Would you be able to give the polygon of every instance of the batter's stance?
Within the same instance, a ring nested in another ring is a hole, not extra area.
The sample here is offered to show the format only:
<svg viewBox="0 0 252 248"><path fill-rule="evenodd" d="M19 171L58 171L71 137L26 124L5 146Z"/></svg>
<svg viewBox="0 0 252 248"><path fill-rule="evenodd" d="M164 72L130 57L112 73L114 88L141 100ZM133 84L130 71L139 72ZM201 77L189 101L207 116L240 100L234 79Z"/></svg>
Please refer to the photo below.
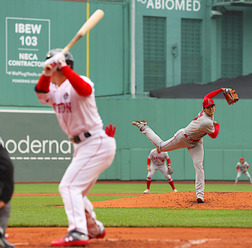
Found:
<svg viewBox="0 0 252 248"><path fill-rule="evenodd" d="M252 179L248 171L249 165L244 159L245 158L241 157L239 162L237 163L236 168L238 171L237 176L235 180L234 186L236 186L241 175L241 174L245 174L249 179L249 180L252 185Z"/></svg>
<svg viewBox="0 0 252 248"><path fill-rule="evenodd" d="M203 108L196 117L191 122L187 127L179 130L170 140L164 141L157 135L154 132L151 128L147 126L147 121L133 121L132 124L138 127L142 133L146 135L155 146L161 151L171 151L177 149L183 148L187 148L192 159L196 173L195 185L197 200L200 204L204 202L204 193L205 181L203 163L204 154L203 145L203 138L207 133L212 139L216 138L219 132L219 125L214 119L215 105L213 99L216 95L225 91L225 88L221 88L211 92L205 96L202 104Z"/></svg>
<svg viewBox="0 0 252 248"><path fill-rule="evenodd" d="M157 170L160 170L165 177L168 181L174 192L178 192L177 191L175 188L174 183L171 177L168 173L168 169L166 165L166 161L169 168L170 166L171 168L171 162L168 152L163 152L157 151L156 147L155 149L151 150L147 159L147 168L148 172L147 179L147 189L143 192L146 193L150 193L150 188L152 175L153 176Z"/></svg>
<svg viewBox="0 0 252 248"><path fill-rule="evenodd" d="M97 109L94 92L94 83L88 78L80 75L73 71L73 65L74 61L72 55L68 52L65 56L60 53L61 49L56 49L48 52L42 74L35 88L37 96L42 104L48 104L52 106L62 129L69 137L73 143L74 147L74 152L72 161L68 167L59 185L59 190L63 200L69 224L67 236L58 240L52 241L51 246L78 246L89 245L89 238L101 238L105 236L105 230L103 224L97 220L92 204L87 198L87 194L96 181L99 175L110 166L114 158L116 147L115 139L107 135L103 129L103 123Z"/></svg>

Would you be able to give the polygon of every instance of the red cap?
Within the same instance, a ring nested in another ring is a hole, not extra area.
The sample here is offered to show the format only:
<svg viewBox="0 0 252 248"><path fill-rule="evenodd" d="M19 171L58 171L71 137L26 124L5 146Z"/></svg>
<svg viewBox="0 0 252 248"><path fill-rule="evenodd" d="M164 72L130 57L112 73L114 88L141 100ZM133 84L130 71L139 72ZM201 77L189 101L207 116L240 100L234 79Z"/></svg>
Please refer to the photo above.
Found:
<svg viewBox="0 0 252 248"><path fill-rule="evenodd" d="M210 98L204 98L202 105L203 105L203 108L205 108L211 105L215 105L212 99Z"/></svg>
<svg viewBox="0 0 252 248"><path fill-rule="evenodd" d="M243 156L242 158L241 156L240 160L244 160Z"/></svg>

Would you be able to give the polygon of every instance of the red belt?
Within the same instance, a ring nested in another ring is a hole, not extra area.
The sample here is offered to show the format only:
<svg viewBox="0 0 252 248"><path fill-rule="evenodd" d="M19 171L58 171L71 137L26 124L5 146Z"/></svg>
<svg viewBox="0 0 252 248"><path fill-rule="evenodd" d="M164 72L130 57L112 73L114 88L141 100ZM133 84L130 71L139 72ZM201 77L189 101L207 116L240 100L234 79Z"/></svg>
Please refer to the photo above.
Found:
<svg viewBox="0 0 252 248"><path fill-rule="evenodd" d="M191 141L194 142L198 142L200 140L194 140L189 138L187 134L185 134L183 135Z"/></svg>

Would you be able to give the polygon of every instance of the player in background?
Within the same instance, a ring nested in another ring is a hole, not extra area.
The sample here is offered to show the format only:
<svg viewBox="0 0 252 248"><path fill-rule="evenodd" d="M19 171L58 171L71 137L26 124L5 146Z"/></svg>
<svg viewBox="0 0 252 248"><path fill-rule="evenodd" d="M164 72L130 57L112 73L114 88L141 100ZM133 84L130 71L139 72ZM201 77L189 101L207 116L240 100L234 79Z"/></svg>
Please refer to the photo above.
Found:
<svg viewBox="0 0 252 248"><path fill-rule="evenodd" d="M168 152L163 152L157 151L156 147L155 149L151 150L147 159L147 168L148 172L147 179L146 184L147 182L147 189L143 192L146 193L150 193L150 188L152 175L153 176L157 170L160 170L165 177L168 181L174 192L177 192L176 188L175 188L173 180L171 177L168 173L168 169L166 165L166 161L169 168L170 166L171 168L171 162Z"/></svg>
<svg viewBox="0 0 252 248"><path fill-rule="evenodd" d="M177 149L183 148L187 148L189 153L192 158L196 174L195 183L196 195L198 203L204 203L204 198L205 178L203 164L204 155L203 142L203 138L207 133L211 138L215 139L219 132L219 124L214 120L215 106L213 99L216 95L225 91L225 88L221 88L211 92L206 95L202 103L203 108L199 113L196 118L191 121L188 126L176 132L174 136L170 139L164 142L159 136L155 134L153 130L148 126L146 121L133 121L132 124L139 128L142 133L146 135L149 140L156 146L159 151L171 151Z"/></svg>
<svg viewBox="0 0 252 248"><path fill-rule="evenodd" d="M249 179L249 180L252 185L252 179L248 171L249 165L244 159L245 158L241 157L239 162L237 163L236 168L238 171L237 176L235 180L234 186L236 186L241 175L241 174L245 174Z"/></svg>
<svg viewBox="0 0 252 248"><path fill-rule="evenodd" d="M90 243L89 239L94 238L103 238L105 235L105 229L102 223L96 219L96 215L92 204L87 197L88 192L96 182L100 174L110 166L114 158L116 149L116 143L114 138L115 128L111 125L106 128L106 133L103 128L103 123L96 106L94 91L94 83L88 78L80 75L73 71L73 65L74 61L72 55L68 52L65 56L60 53L61 49L55 49L48 52L42 73L35 88L36 93L41 103L52 105L59 123L62 129L73 143L74 149L73 158L64 175L59 185L59 191L63 200L66 214L68 219L68 233L65 237L51 242L51 246L84 246Z"/></svg>
<svg viewBox="0 0 252 248"><path fill-rule="evenodd" d="M14 245L10 244L5 238L5 232L8 225L9 218L11 209L10 202L14 189L14 167L9 155L8 151L2 146L2 140L0 137L0 247L3 248L14 248Z"/></svg>

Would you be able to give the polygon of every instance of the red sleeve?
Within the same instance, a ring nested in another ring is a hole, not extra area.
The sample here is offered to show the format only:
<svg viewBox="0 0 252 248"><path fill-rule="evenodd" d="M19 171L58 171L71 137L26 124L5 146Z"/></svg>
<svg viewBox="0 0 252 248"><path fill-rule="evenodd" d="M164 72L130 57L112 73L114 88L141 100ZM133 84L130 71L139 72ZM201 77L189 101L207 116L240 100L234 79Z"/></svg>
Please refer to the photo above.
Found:
<svg viewBox="0 0 252 248"><path fill-rule="evenodd" d="M68 66L65 66L61 68L61 70L63 74L69 81L73 87L80 96L89 96L92 92L92 88L89 83L85 82L79 75Z"/></svg>
<svg viewBox="0 0 252 248"><path fill-rule="evenodd" d="M169 157L167 160L168 167L169 166L170 166L171 161Z"/></svg>
<svg viewBox="0 0 252 248"><path fill-rule="evenodd" d="M50 80L51 77L49 75L49 77L44 75L43 73L40 77L38 82L35 88L36 93L37 92L41 92L45 93L49 92Z"/></svg>
<svg viewBox="0 0 252 248"><path fill-rule="evenodd" d="M151 161L148 157L147 159L147 165L150 165L150 161Z"/></svg>
<svg viewBox="0 0 252 248"><path fill-rule="evenodd" d="M237 165L236 169L239 171L239 169Z"/></svg>
<svg viewBox="0 0 252 248"><path fill-rule="evenodd" d="M203 98L213 98L218 94L222 92L222 88L219 89L211 92L204 96L206 97Z"/></svg>
<svg viewBox="0 0 252 248"><path fill-rule="evenodd" d="M219 131L219 124L217 123L215 127L215 129L214 133L208 134L211 138L215 139L218 135Z"/></svg>

